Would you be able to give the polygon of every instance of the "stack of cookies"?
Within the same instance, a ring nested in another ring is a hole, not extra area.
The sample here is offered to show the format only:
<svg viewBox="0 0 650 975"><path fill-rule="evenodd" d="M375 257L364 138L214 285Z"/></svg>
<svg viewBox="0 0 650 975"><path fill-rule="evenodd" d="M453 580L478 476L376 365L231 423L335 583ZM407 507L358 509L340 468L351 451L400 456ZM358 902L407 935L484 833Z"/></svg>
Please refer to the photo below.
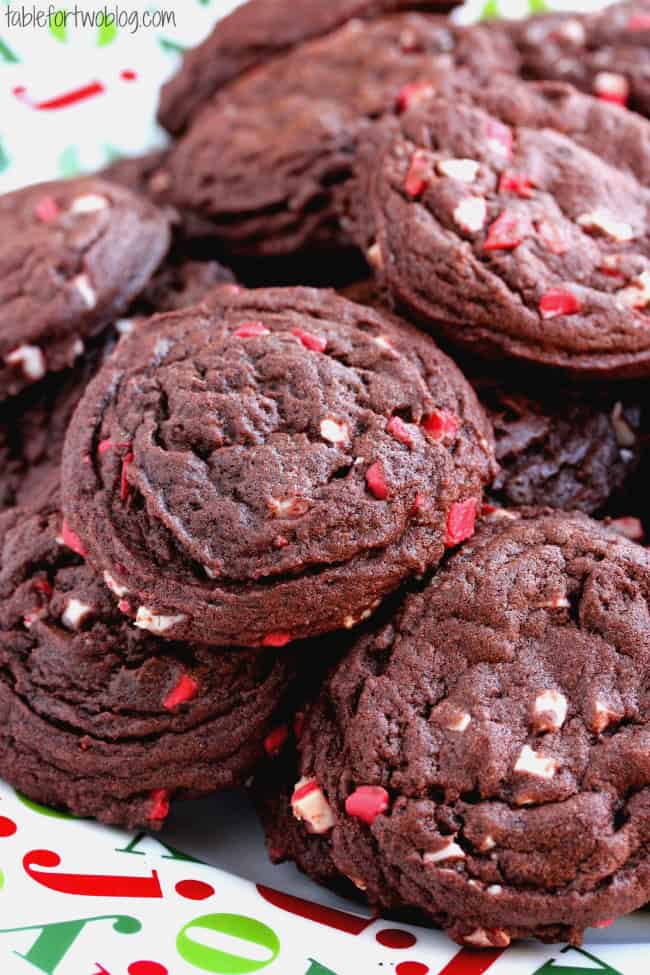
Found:
<svg viewBox="0 0 650 975"><path fill-rule="evenodd" d="M0 774L30 797L111 823L159 828L175 800L248 784L265 828L272 860L293 859L309 876L387 909L409 908L469 946L499 948L520 937L579 942L585 929L642 906L650 897L650 558L644 546L646 378L650 373L650 136L648 76L650 5L622 4L593 16L553 15L520 23L457 27L437 4L404 0L250 1L217 26L161 93L160 118L172 137L165 152L119 163L99 176L32 187L0 198L0 715Z"/></svg>

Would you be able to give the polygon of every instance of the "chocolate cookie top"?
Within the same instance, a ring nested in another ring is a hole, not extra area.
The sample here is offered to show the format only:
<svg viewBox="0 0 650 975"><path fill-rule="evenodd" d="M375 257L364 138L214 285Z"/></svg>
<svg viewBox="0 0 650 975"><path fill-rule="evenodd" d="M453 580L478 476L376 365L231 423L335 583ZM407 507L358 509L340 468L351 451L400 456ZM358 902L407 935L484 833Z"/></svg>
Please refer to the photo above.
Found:
<svg viewBox="0 0 650 975"><path fill-rule="evenodd" d="M64 456L64 503L67 520L92 562L126 589L138 624L175 637L227 644L272 645L354 624L409 575L437 563L446 549L471 533L483 485L493 473L491 431L468 383L429 339L401 321L354 304L327 291L305 288L246 291L227 286L215 290L205 306L151 320L124 342L91 385L69 429Z"/></svg>
<svg viewBox="0 0 650 975"><path fill-rule="evenodd" d="M187 233L216 235L240 253L281 254L306 246L338 243L340 236L336 190L350 174L358 134L368 123L418 96L426 82L450 71L453 67L467 66L476 77L488 78L500 70L514 70L519 62L507 36L479 27L470 29L454 26L446 18L416 14L397 14L370 21L352 20L323 38L306 43L232 82L205 107L183 138L172 148L165 167L169 191L161 197L200 222L195 230L188 224Z"/></svg>
<svg viewBox="0 0 650 975"><path fill-rule="evenodd" d="M650 240L649 233L650 123L635 114L554 83L531 84L497 76L489 87L477 87L458 74L427 101L398 119L379 124L366 139L359 156L359 179L351 186L353 227L382 283L425 324L475 351L500 353L597 377L643 375L650 371Z"/></svg>
<svg viewBox="0 0 650 975"><path fill-rule="evenodd" d="M632 402L627 403L606 392L599 394L572 389L554 392L535 386L515 385L504 379L484 376L470 380L494 428L496 456L500 469L490 488L490 495L500 503L518 506L549 506L566 510L576 509L592 514L603 508L637 468L641 454L640 407Z"/></svg>
<svg viewBox="0 0 650 975"><path fill-rule="evenodd" d="M456 5L455 0L330 0L325 5L317 0L250 0L217 22L207 40L186 54L181 69L162 89L159 110L159 120L172 134L177 135L185 128L203 104L230 81L247 71L307 41L332 32L350 20L359 19L369 20L385 13L402 9L432 9L442 12Z"/></svg>
<svg viewBox="0 0 650 975"><path fill-rule="evenodd" d="M497 30L506 28L519 49L522 59L522 71L528 78L567 82L606 101L631 108L646 116L650 115L650 6L646 1L614 4L594 13L583 15L553 13L506 25L494 25Z"/></svg>
<svg viewBox="0 0 650 975"><path fill-rule="evenodd" d="M129 826L161 826L172 796L202 793L242 783L264 751L264 742L294 671L291 653L245 650L235 652L161 640L134 625L119 609L111 590L69 546L70 538L62 527L56 490L36 509L13 509L0 519L0 774L37 801L65 806L75 813Z"/></svg>
<svg viewBox="0 0 650 975"><path fill-rule="evenodd" d="M50 375L0 405L0 510L19 504L24 505L35 502L48 487L50 476L58 473L65 436L70 420L88 384L121 335L128 334L145 318L153 314L185 307L201 300L209 290L219 284L235 281L231 272L216 262L201 262L166 259L136 300L119 320L100 337L87 343L83 357L72 367Z"/></svg>
<svg viewBox="0 0 650 975"><path fill-rule="evenodd" d="M492 518L448 562L421 594L410 596L394 620L361 640L324 686L319 702L308 714L300 738L300 778L290 799L298 829L318 834L321 851L377 905L419 907L458 940L469 945L504 947L514 937L579 940L583 929L639 907L650 897L650 768L648 764L650 643L650 555L641 547L617 536L584 515L525 510L518 516ZM282 837L275 832L275 859L282 855Z"/></svg>
<svg viewBox="0 0 650 975"><path fill-rule="evenodd" d="M119 187L91 178L40 184L0 197L0 400L53 372L71 366L84 351L84 342L122 312L145 285L168 250L169 238L168 220L148 202Z"/></svg>

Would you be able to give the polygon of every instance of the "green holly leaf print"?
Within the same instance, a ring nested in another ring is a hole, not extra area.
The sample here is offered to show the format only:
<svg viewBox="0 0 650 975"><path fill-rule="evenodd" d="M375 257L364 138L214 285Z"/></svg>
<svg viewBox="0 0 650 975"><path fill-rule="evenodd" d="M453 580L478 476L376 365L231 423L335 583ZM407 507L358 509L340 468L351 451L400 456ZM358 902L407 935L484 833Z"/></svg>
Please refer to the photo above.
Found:
<svg viewBox="0 0 650 975"><path fill-rule="evenodd" d="M536 14L547 13L550 9L545 0L528 0L528 4L529 8L531 14Z"/></svg>
<svg viewBox="0 0 650 975"><path fill-rule="evenodd" d="M58 164L58 168L61 178L70 178L77 175L81 170L81 166L77 147L72 145L65 148L59 157Z"/></svg>
<svg viewBox="0 0 650 975"><path fill-rule="evenodd" d="M49 28L51 35L58 41L62 43L67 43L67 37L66 16L64 10L59 10L54 12L50 19Z"/></svg>
<svg viewBox="0 0 650 975"><path fill-rule="evenodd" d="M104 21L98 29L97 45L101 48L109 45L115 41L118 31L116 24L110 21Z"/></svg>
<svg viewBox="0 0 650 975"><path fill-rule="evenodd" d="M4 148L2 140L0 138L0 173L7 169L9 165L9 157L7 153Z"/></svg>
<svg viewBox="0 0 650 975"><path fill-rule="evenodd" d="M7 63L19 63L19 59L9 46L0 37L0 60L1 60Z"/></svg>
<svg viewBox="0 0 650 975"><path fill-rule="evenodd" d="M487 0L480 15L480 21L494 19L499 17L498 0ZM529 2L534 2L534 0L529 0Z"/></svg>
<svg viewBox="0 0 650 975"><path fill-rule="evenodd" d="M158 38L160 47L167 53L185 54L187 47L167 38Z"/></svg>

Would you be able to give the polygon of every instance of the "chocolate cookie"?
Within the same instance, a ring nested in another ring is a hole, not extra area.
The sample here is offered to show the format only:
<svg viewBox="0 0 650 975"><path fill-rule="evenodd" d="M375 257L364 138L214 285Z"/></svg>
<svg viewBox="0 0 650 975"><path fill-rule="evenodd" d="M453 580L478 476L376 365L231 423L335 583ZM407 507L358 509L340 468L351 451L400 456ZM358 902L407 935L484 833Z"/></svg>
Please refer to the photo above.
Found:
<svg viewBox="0 0 650 975"><path fill-rule="evenodd" d="M109 588L69 546L54 490L38 509L15 509L0 518L0 775L34 800L122 826L161 827L173 797L194 796L243 783L264 751L264 745L294 672L293 656L286 651L231 651L160 640L134 625L119 609Z"/></svg>
<svg viewBox="0 0 650 975"><path fill-rule="evenodd" d="M520 51L524 76L534 79L567 82L584 91L615 104L628 106L646 116L650 115L650 6L646 1L615 4L595 13L584 15L553 13L506 25L494 25L497 30L506 28Z"/></svg>
<svg viewBox="0 0 650 975"><path fill-rule="evenodd" d="M120 314L144 287L166 253L170 241L168 221L150 203L114 185L92 178L35 185L0 197L0 400L47 376L72 365L84 351L84 343Z"/></svg>
<svg viewBox="0 0 650 975"><path fill-rule="evenodd" d="M286 810L275 814L272 800L265 806L270 848L275 860L294 853L307 868L310 845L319 877L347 876L378 907L415 906L462 944L499 948L520 937L579 942L584 929L642 906L650 896L650 766L648 762L650 662L650 556L643 548L618 536L581 514L527 510L515 515L489 519L419 594L410 596L394 620L361 639L326 682L301 731L298 778L290 802L295 819L290 836Z"/></svg>
<svg viewBox="0 0 650 975"><path fill-rule="evenodd" d="M58 471L67 427L88 383L112 349L120 335L128 334L145 318L153 314L184 307L200 301L210 289L221 283L234 282L231 272L216 262L183 261L173 258L167 259L122 318L99 338L88 342L83 356L75 366L46 377L0 405L0 510L19 504L24 505L34 502L39 498L51 475Z"/></svg>
<svg viewBox="0 0 650 975"><path fill-rule="evenodd" d="M650 373L650 234L650 123L639 116L556 83L528 83L497 76L490 86L478 87L458 74L429 99L398 119L379 124L365 140L359 155L359 177L351 186L351 224L384 286L426 326L481 354L503 354L588 375L626 377Z"/></svg>
<svg viewBox="0 0 650 975"><path fill-rule="evenodd" d="M502 378L483 377L470 380L494 428L496 457L501 469L490 487L490 495L498 503L517 506L534 505L596 513L619 493L638 465L641 452L640 409L638 405L623 402L614 394L599 394L573 389L556 392L536 386L515 385Z"/></svg>
<svg viewBox="0 0 650 975"><path fill-rule="evenodd" d="M328 34L351 20L370 20L383 14L402 9L429 9L443 12L456 5L456 0L330 0L325 5L317 0L249 0L217 23L209 37L201 44L186 54L181 69L162 89L159 110L159 120L172 134L177 135L185 128L204 103L229 82L253 68L307 41Z"/></svg>
<svg viewBox="0 0 650 975"><path fill-rule="evenodd" d="M471 534L482 488L493 473L492 433L471 389L451 361L426 337L401 321L354 304L329 292L306 288L238 291L226 286L215 290L203 306L151 320L121 345L90 386L71 424L63 456L64 506L69 525L79 537L79 547L99 569L108 571L126 592L138 625L169 637L215 643L272 646L357 623L408 576L437 563L446 549Z"/></svg>
<svg viewBox="0 0 650 975"><path fill-rule="evenodd" d="M519 61L506 35L481 28L461 28L441 17L403 13L366 22L353 19L324 37L304 44L233 81L214 97L171 151L158 179L167 181L170 190L160 197L183 212L185 232L196 236L213 235L237 253L275 255L310 247L339 246L342 242L338 215L337 190L350 175L358 135L371 121L419 97L431 79L444 75L455 66L466 66L476 77L487 78L502 70L515 70Z"/></svg>

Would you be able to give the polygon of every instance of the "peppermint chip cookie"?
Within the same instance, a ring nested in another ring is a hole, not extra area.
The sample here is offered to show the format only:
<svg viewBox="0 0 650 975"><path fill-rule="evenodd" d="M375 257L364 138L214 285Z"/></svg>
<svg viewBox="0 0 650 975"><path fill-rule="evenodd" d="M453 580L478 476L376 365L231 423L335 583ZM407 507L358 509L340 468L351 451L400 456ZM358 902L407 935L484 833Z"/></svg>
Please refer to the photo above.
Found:
<svg viewBox="0 0 650 975"><path fill-rule="evenodd" d="M500 469L490 488L490 497L507 505L545 505L566 510L577 509L589 514L598 512L619 496L638 466L641 454L641 408L633 402L622 401L616 394L575 389L556 391L544 389L541 382L527 386L521 382L515 386L508 378L483 377L470 380L494 428L496 457Z"/></svg>
<svg viewBox="0 0 650 975"><path fill-rule="evenodd" d="M262 805L273 859L292 856L313 875L329 882L343 874L380 908L406 906L419 909L461 943L477 947L505 947L512 939L526 937L579 943L584 929L642 906L650 896L650 764L648 760L650 699L650 555L643 549L582 515L524 509L519 514L489 518L419 594L410 595L394 619L361 639L325 683L319 699L307 715L299 739L299 766L293 791L279 804L277 787Z"/></svg>
<svg viewBox="0 0 650 975"><path fill-rule="evenodd" d="M430 9L442 12L456 5L455 0L330 0L326 4L316 0L250 0L219 21L203 43L187 52L180 70L162 89L159 112L159 120L171 134L178 135L185 128L205 102L230 81L271 59L288 51L304 42L332 32L351 20L370 20L383 14L404 9Z"/></svg>
<svg viewBox="0 0 650 975"><path fill-rule="evenodd" d="M524 76L533 79L563 81L614 104L628 107L646 116L650 115L650 5L647 1L614 4L594 13L584 15L552 13L505 25L522 57L521 69ZM503 24L495 25L496 30L503 30Z"/></svg>
<svg viewBox="0 0 650 975"><path fill-rule="evenodd" d="M497 76L489 86L478 86L459 74L411 111L372 130L359 154L359 177L351 188L351 224L382 284L427 327L480 354L503 354L589 376L638 377L650 373L650 238L647 231L650 208L650 123L639 116L556 83L533 84Z"/></svg>
<svg viewBox="0 0 650 975"><path fill-rule="evenodd" d="M300 288L241 291L224 285L202 306L151 320L120 345L88 389L68 431L63 462L64 505L68 527L78 538L78 547L101 572L109 572L138 626L169 638L221 644L279 646L297 638L355 625L404 579L438 563L445 550L471 535L483 485L494 474L491 430L468 383L430 339L399 320L354 304L328 291Z"/></svg>
<svg viewBox="0 0 650 975"><path fill-rule="evenodd" d="M73 364L84 353L85 342L119 315L145 286L167 252L170 240L168 219L145 200L117 186L92 178L34 185L0 197L0 400L18 393L21 389Z"/></svg>
<svg viewBox="0 0 650 975"><path fill-rule="evenodd" d="M32 799L114 824L160 828L173 798L199 795L243 783L262 754L295 670L291 654L249 650L232 651L161 640L134 625L120 609L103 579L70 546L70 536L63 528L55 490L35 509L16 508L0 517L0 775Z"/></svg>
<svg viewBox="0 0 650 975"><path fill-rule="evenodd" d="M519 61L507 36L481 28L456 27L445 18L422 14L402 13L370 20L352 20L321 38L305 43L231 82L208 103L170 153L156 180L170 188L159 197L182 211L185 234L217 237L238 254L283 255L307 247L341 245L337 191L350 175L359 134L372 121L420 98L434 79L464 65L478 78L489 78L501 70L516 70Z"/></svg>

